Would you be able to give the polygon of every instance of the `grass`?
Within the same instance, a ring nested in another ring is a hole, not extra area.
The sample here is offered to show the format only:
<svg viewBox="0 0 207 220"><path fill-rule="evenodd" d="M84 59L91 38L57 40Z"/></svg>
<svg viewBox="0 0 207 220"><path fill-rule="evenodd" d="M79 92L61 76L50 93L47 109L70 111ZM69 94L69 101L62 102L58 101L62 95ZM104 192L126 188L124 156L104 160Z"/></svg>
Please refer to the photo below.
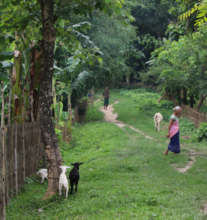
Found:
<svg viewBox="0 0 207 220"><path fill-rule="evenodd" d="M65 164L82 160L85 164L80 167L80 180L78 193L71 196L67 199L56 197L49 201L42 200L47 184L41 185L35 177L31 179L30 184L25 184L24 192L19 195L10 201L7 211L7 220L69 220L73 219L84 220L114 220L119 219L128 220L202 220L207 219L200 211L202 205L207 199L206 185L207 181L206 169L207 161L205 157L199 157L191 170L184 174L180 174L173 168L172 163L179 167L184 166L188 160L188 150L193 149L199 151L206 152L205 143L190 143L189 140L182 139L182 145L184 145L184 149L180 155L169 154L168 157L161 155L167 145L165 136L167 121L163 123L162 129L160 133L155 132L153 128L152 119L153 112L158 110L166 115L170 113L170 107L156 105L153 104L151 109L145 110L139 108L137 98L133 98L126 92L118 90L112 92L112 97L110 101L113 102L118 99L119 103L114 107L119 114L119 119L142 130L147 134L152 136L159 141L154 141L146 139L141 135L136 133L127 127L121 129L114 125L103 121L92 122L81 125L76 125L73 129L73 137L72 142L68 145L62 145L61 150ZM188 120L181 123L181 129L190 126ZM191 135L191 129L186 129L185 135ZM134 91L134 94L144 93L146 91ZM154 100L158 98L157 94L151 94ZM99 102L94 105L98 108L103 103ZM142 108L147 107L143 105Z"/></svg>

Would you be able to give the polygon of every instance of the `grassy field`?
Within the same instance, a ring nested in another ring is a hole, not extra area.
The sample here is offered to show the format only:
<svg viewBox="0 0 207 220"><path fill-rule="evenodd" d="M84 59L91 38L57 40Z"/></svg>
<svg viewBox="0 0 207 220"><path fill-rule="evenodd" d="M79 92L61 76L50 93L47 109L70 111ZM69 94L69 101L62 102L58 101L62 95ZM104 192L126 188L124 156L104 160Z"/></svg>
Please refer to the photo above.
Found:
<svg viewBox="0 0 207 220"><path fill-rule="evenodd" d="M42 201L42 199L48 183L40 184L36 177L28 179L28 184L25 184L24 191L10 202L7 211L7 220L69 220L73 219L82 220L114 220L118 219L129 220L133 219L140 220L203 220L207 219L201 212L202 205L207 201L207 177L206 172L207 162L206 157L197 157L194 166L184 174L179 173L172 165L179 167L185 166L189 159L188 152L192 150L203 153L207 152L205 142L199 143L194 140L181 138L182 153L176 156L172 154L165 156L162 153L167 146L165 135L168 117L171 113L171 103L165 101L159 104L158 101L159 95L140 90L134 91L117 90L112 92L111 103L118 99L119 103L114 106L119 115L118 119L139 129L157 140L148 140L142 135L136 133L127 127L120 129L116 125L104 122L102 114L92 112L100 121L88 122L83 125L75 125L73 129L73 138L70 144L61 144L61 150L65 164L78 161L82 161L85 163L80 168L81 179L79 185L79 189L78 193L71 196L67 199L56 197L49 201ZM156 111L160 111L164 116L165 120L162 125L162 129L160 133L154 132L152 116ZM181 136L193 136L194 130L191 123L185 119L181 119ZM95 104L97 109L103 103L100 101ZM93 116L89 115L87 121L92 121ZM98 94L96 98L102 98Z"/></svg>

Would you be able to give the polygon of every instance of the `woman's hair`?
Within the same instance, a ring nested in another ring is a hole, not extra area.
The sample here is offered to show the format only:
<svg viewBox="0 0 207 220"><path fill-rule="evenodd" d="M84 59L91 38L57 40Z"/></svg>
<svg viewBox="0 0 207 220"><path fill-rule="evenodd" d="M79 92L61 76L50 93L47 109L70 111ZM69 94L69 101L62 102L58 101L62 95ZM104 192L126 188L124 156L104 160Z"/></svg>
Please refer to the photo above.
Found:
<svg viewBox="0 0 207 220"><path fill-rule="evenodd" d="M175 106L173 109L174 112L177 112L182 110L183 109L179 106Z"/></svg>

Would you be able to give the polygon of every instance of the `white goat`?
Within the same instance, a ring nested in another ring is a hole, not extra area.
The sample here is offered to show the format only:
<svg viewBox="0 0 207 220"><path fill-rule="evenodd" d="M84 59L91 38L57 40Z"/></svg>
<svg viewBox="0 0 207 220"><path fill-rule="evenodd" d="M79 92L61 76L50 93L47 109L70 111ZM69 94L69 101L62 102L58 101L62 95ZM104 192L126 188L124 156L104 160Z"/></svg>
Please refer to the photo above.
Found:
<svg viewBox="0 0 207 220"><path fill-rule="evenodd" d="M66 192L66 199L68 196L68 192L69 188L68 184L68 180L66 176L66 172L67 168L71 168L68 166L61 166L59 167L63 170L62 171L59 178L59 196L63 195L62 194L62 188L65 188Z"/></svg>
<svg viewBox="0 0 207 220"><path fill-rule="evenodd" d="M40 169L36 174L41 177L41 183L43 183L45 179L49 178L48 177L48 173L47 169L43 168L44 169Z"/></svg>
<svg viewBox="0 0 207 220"><path fill-rule="evenodd" d="M160 124L163 119L163 118L162 114L158 112L157 114L156 112L153 118L154 120L154 125L156 130L159 131L160 131Z"/></svg>

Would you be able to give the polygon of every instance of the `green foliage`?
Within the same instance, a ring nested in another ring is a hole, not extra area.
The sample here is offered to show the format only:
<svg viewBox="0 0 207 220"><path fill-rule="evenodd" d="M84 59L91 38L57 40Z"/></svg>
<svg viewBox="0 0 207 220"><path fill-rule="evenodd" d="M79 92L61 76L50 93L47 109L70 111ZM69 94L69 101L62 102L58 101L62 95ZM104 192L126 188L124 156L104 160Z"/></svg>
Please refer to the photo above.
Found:
<svg viewBox="0 0 207 220"><path fill-rule="evenodd" d="M55 127L55 132L58 138L59 143L63 142L62 141L62 131L60 129L56 128Z"/></svg>
<svg viewBox="0 0 207 220"><path fill-rule="evenodd" d="M85 120L86 122L99 121L103 120L103 113L98 110L96 106L93 105L89 105L88 109L87 110Z"/></svg>
<svg viewBox="0 0 207 220"><path fill-rule="evenodd" d="M198 100L199 97L207 93L206 74L206 63L207 55L206 51L207 43L207 30L204 26L200 28L199 32L193 33L192 36L184 36L179 39L179 41L166 41L164 45L153 53L153 57L151 61L152 65L149 72L148 71L147 80L152 80L159 85L163 92L166 91L175 98L179 98L177 93L184 89L187 91L188 100L189 102L190 96L194 96L194 98Z"/></svg>
<svg viewBox="0 0 207 220"><path fill-rule="evenodd" d="M193 21L195 24L195 26L199 26L207 22L207 17L206 19L207 11L207 0L203 0L199 1L195 0L191 2L194 4L190 6L192 7L190 8L181 15L180 18L182 20L190 20L190 17L192 20L192 16L194 18ZM183 3L186 4L187 6L187 3Z"/></svg>
<svg viewBox="0 0 207 220"><path fill-rule="evenodd" d="M99 48L102 53L101 57L103 61L95 63L96 64L88 68L93 71L95 76L95 82L99 85L105 85L109 84L116 85L122 81L124 77L128 76L132 73L132 69L130 64L129 59L133 57L139 58L143 55L141 51L135 49L133 42L136 40L136 30L127 20L127 19L116 15L110 16L103 13L97 11L93 15L91 22L92 25L89 34L90 37Z"/></svg>
<svg viewBox="0 0 207 220"><path fill-rule="evenodd" d="M206 122L202 122L204 123L201 123L198 130L197 131L196 135L198 139L198 141L202 141L203 140L207 141L207 123Z"/></svg>
<svg viewBox="0 0 207 220"><path fill-rule="evenodd" d="M184 119L185 115L182 115L184 116L180 119L179 124L181 132L181 133L184 137L185 135L188 136L190 134L192 134L196 131L195 126L193 122L185 118Z"/></svg>
<svg viewBox="0 0 207 220"><path fill-rule="evenodd" d="M178 6L176 1L172 0L168 1L164 0L158 1L154 0L148 1L150 0L144 0L142 1L134 1L133 0L134 4L131 9L133 17L134 15L135 20L133 23L137 30L137 41L135 41L135 45L136 49L142 52L145 55L136 59L131 59L130 63L133 67L136 72L138 71L138 73L134 72L134 76L139 79L142 72L145 72L148 66L148 62L152 52L157 48L162 45L163 38L169 34L166 32L169 23L173 23L176 21L176 17L178 13L177 10Z"/></svg>

